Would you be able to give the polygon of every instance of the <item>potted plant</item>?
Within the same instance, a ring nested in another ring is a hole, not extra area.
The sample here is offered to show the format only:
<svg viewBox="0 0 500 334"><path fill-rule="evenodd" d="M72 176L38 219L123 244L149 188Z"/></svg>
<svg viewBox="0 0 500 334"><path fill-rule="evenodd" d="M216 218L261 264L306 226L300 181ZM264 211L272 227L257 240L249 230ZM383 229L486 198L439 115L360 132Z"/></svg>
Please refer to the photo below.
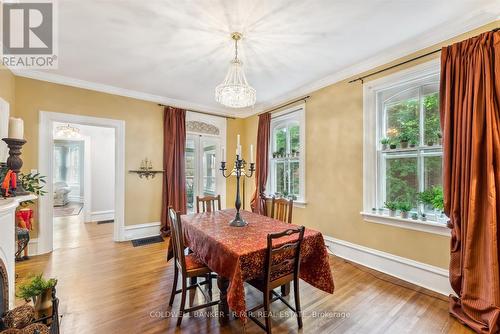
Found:
<svg viewBox="0 0 500 334"><path fill-rule="evenodd" d="M408 143L410 139L410 136L406 133L404 132L399 135L400 145L401 143L401 148L406 148L408 147Z"/></svg>
<svg viewBox="0 0 500 334"><path fill-rule="evenodd" d="M431 188L432 192L432 196L431 203L434 209L438 211L440 213L438 214L442 214L444 207L444 200L443 191L442 187L439 186L435 186Z"/></svg>
<svg viewBox="0 0 500 334"><path fill-rule="evenodd" d="M377 213L377 209L373 207L372 209L372 213L375 214Z"/></svg>
<svg viewBox="0 0 500 334"><path fill-rule="evenodd" d="M418 214L416 213L412 213L411 218L413 220L417 220L418 218Z"/></svg>
<svg viewBox="0 0 500 334"><path fill-rule="evenodd" d="M397 148L397 144L396 141L392 140L391 140L389 145L390 149L395 149Z"/></svg>
<svg viewBox="0 0 500 334"><path fill-rule="evenodd" d="M400 210L401 218L403 218L407 219L410 211L412 207L410 203L408 202L399 202L397 206L398 209Z"/></svg>
<svg viewBox="0 0 500 334"><path fill-rule="evenodd" d="M279 149L278 152L278 158L284 158L285 156L285 147L284 149L283 147Z"/></svg>
<svg viewBox="0 0 500 334"><path fill-rule="evenodd" d="M57 285L57 280L53 278L47 280L42 277L42 273L38 275L34 276L28 281L20 285L17 295L18 297L26 300L27 301L32 300L34 305L35 312L37 319L40 318L51 315L52 313L52 289Z"/></svg>
<svg viewBox="0 0 500 334"><path fill-rule="evenodd" d="M427 220L426 215L425 213L421 213L421 219L422 221L426 221Z"/></svg>
<svg viewBox="0 0 500 334"><path fill-rule="evenodd" d="M388 201L384 203L385 207L389 210L389 215L390 217L394 217L396 215L396 211L398 207L398 206L397 202L393 201Z"/></svg>
<svg viewBox="0 0 500 334"><path fill-rule="evenodd" d="M412 138L411 140L410 138L409 145L411 148L416 147L416 146L418 142L416 139Z"/></svg>
<svg viewBox="0 0 500 334"><path fill-rule="evenodd" d="M278 158L279 153L277 151L275 152L272 153L273 158Z"/></svg>
<svg viewBox="0 0 500 334"><path fill-rule="evenodd" d="M391 142L389 138L385 137L386 138L382 138L380 142L382 146L382 150L387 150L387 149L389 146Z"/></svg>

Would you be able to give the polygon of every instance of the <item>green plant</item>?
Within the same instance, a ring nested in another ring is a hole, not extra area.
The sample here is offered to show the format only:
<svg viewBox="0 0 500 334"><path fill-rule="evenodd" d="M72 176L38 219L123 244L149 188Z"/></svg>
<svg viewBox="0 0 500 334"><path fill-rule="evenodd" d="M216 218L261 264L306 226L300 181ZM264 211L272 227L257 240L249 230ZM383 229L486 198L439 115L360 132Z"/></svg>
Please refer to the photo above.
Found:
<svg viewBox="0 0 500 334"><path fill-rule="evenodd" d="M398 203L393 201L388 201L384 203L385 207L391 211L396 211L398 207Z"/></svg>
<svg viewBox="0 0 500 334"><path fill-rule="evenodd" d="M55 287L57 283L57 280L53 278L46 280L42 277L42 274L37 274L39 275L32 276L31 280L20 285L18 290L17 297L27 300L31 299L40 295L48 289Z"/></svg>
<svg viewBox="0 0 500 334"><path fill-rule="evenodd" d="M410 141L411 137L410 135L404 132L402 133L398 136L400 142L406 142Z"/></svg>
<svg viewBox="0 0 500 334"><path fill-rule="evenodd" d="M392 142L391 141L390 139L386 137L387 138L382 138L380 141L381 144L384 145L388 145Z"/></svg>
<svg viewBox="0 0 500 334"><path fill-rule="evenodd" d="M410 211L412 207L411 203L407 202L398 202L397 205L397 209L398 209L402 212L408 212Z"/></svg>
<svg viewBox="0 0 500 334"><path fill-rule="evenodd" d="M434 196L433 193L432 188L429 188L422 192L418 193L417 197L419 201L420 202L424 204L431 205L432 205L432 200Z"/></svg>
<svg viewBox="0 0 500 334"><path fill-rule="evenodd" d="M42 196L46 194L47 192L43 190L44 187L46 183L45 176L42 176L38 173L34 174L30 173L27 174L21 173L19 175L19 181L24 189L37 195Z"/></svg>
<svg viewBox="0 0 500 334"><path fill-rule="evenodd" d="M411 144L409 145L416 146L418 142L418 140L416 139L410 139L409 143Z"/></svg>
<svg viewBox="0 0 500 334"><path fill-rule="evenodd" d="M433 207L441 211L444 209L444 198L443 191L442 187L436 186L432 188L433 192L433 197L431 202Z"/></svg>

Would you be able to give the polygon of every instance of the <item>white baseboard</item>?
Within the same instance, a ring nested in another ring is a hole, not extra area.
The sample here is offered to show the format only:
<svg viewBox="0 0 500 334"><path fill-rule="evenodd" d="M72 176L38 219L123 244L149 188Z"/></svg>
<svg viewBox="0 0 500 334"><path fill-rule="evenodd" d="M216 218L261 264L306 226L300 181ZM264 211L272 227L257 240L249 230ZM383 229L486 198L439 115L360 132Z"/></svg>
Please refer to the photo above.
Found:
<svg viewBox="0 0 500 334"><path fill-rule="evenodd" d="M449 280L449 275L448 270L391 254L324 235L325 242L331 253L337 256L398 278L447 296L453 293Z"/></svg>
<svg viewBox="0 0 500 334"><path fill-rule="evenodd" d="M139 224L135 225L125 226L125 240L131 240L160 235L160 228L161 222L153 222L151 223Z"/></svg>
<svg viewBox="0 0 500 334"><path fill-rule="evenodd" d="M101 211L91 212L90 217L90 221L93 222L110 220L114 220L115 216L115 211L113 210L108 210L106 211Z"/></svg>
<svg viewBox="0 0 500 334"><path fill-rule="evenodd" d="M28 246L28 256L34 256L39 255L38 250L38 238L32 238L34 239L30 239ZM16 251L17 249L17 243L16 245Z"/></svg>

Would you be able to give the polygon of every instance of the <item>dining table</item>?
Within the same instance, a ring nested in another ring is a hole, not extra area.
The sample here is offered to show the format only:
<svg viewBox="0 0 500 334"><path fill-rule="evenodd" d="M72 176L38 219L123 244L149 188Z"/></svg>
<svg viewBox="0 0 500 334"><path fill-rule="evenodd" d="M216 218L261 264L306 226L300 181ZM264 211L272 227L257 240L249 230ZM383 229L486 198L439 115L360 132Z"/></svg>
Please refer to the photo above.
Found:
<svg viewBox="0 0 500 334"><path fill-rule="evenodd" d="M246 220L247 225L243 227L235 227L228 225L237 212L234 208L224 210L183 215L181 217L185 243L199 260L206 264L213 272L217 273L217 284L220 291L219 320L224 323L228 320L230 312L243 321L247 320L244 282L256 278L263 277L264 273L268 234L280 232L298 226L280 221L269 217L246 211L240 211L242 218ZM301 246L301 256L299 278L315 287L328 293L333 293L334 289L333 275L330 268L328 254L322 234L314 229L305 228L304 237ZM294 236L290 236L280 239L276 246L293 240Z"/></svg>

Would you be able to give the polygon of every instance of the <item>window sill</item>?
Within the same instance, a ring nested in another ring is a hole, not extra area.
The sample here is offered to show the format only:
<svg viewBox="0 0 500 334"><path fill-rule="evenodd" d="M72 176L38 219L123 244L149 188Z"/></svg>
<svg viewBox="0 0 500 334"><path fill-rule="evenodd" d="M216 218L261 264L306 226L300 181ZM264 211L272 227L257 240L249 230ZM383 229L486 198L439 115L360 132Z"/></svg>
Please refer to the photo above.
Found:
<svg viewBox="0 0 500 334"><path fill-rule="evenodd" d="M303 208L305 208L307 203L308 202L302 201L294 201L293 204L294 207Z"/></svg>
<svg viewBox="0 0 500 334"><path fill-rule="evenodd" d="M375 223L399 227L402 228L414 230L446 236L450 236L450 229L446 225L435 222L409 219L398 217L394 217L372 213L362 212L360 213L366 222Z"/></svg>

